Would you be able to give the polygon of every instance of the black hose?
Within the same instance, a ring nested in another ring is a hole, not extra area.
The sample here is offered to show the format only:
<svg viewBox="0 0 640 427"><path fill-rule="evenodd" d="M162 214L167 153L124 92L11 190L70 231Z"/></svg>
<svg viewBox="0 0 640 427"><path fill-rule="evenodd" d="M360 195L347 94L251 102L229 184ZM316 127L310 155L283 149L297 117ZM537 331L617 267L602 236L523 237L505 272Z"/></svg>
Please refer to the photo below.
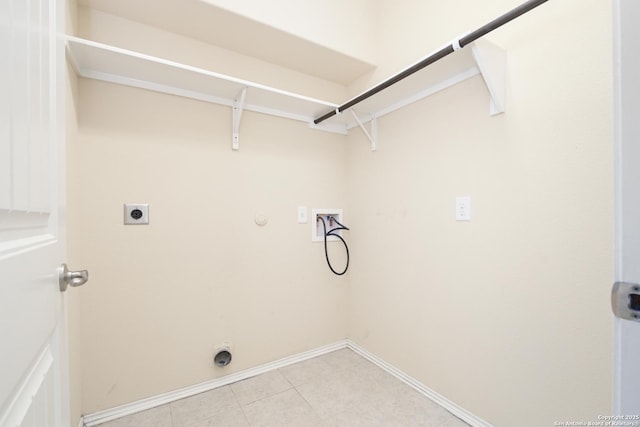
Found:
<svg viewBox="0 0 640 427"><path fill-rule="evenodd" d="M331 271L335 274L340 276L345 274L348 269L350 257L349 252L348 246L344 238L335 232L342 230L350 230L338 221L332 216L327 216L327 219L334 221L338 224L338 227L333 228L328 231L327 230L325 219L318 215L317 220L321 220L323 227L324 243L325 255L327 263ZM330 261L328 253L327 240L328 236L332 236L336 237L341 240L344 245L346 251L347 259L345 269L341 272L337 272L333 267Z"/></svg>

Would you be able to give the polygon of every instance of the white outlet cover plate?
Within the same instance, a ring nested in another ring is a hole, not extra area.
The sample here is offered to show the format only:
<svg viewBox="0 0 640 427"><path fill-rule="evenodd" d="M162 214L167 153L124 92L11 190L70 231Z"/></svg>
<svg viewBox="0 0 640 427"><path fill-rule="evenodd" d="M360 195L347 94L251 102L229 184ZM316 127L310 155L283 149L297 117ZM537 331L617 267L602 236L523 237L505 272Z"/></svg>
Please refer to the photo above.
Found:
<svg viewBox="0 0 640 427"><path fill-rule="evenodd" d="M149 224L149 204L129 203L124 203L124 225L145 225ZM138 218L134 218L136 216L131 213L137 210L140 211L142 215Z"/></svg>

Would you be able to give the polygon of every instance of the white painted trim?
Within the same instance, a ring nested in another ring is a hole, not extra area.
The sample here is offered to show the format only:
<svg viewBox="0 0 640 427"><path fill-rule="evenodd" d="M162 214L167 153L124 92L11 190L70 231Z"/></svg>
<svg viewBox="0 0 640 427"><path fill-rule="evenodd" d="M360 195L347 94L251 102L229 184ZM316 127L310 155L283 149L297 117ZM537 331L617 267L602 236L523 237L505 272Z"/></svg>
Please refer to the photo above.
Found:
<svg viewBox="0 0 640 427"><path fill-rule="evenodd" d="M86 424L84 422L84 417L81 416L79 420L78 425L77 427L86 427Z"/></svg>
<svg viewBox="0 0 640 427"><path fill-rule="evenodd" d="M366 350L351 340L346 339L324 346L225 376L198 384L134 402L83 416L78 427L91 427L129 415L147 410L181 399L224 386L268 372L341 349L348 348L368 360L444 408L473 427L494 427L490 424L431 389L412 377Z"/></svg>
<svg viewBox="0 0 640 427"><path fill-rule="evenodd" d="M268 372L347 347L347 340L343 340L321 347L238 372L198 384L134 402L109 409L90 414L84 416L84 426L91 427L109 421L156 407L165 404L224 386Z"/></svg>
<svg viewBox="0 0 640 427"><path fill-rule="evenodd" d="M102 72L85 70L77 74L82 77L126 86L133 87L196 100L231 107L233 107L234 102L233 100L174 87L120 76ZM253 104L244 104L244 110L255 112L308 123L313 123L313 117L284 111ZM345 130L318 126L317 129L335 133L347 134Z"/></svg>
<svg viewBox="0 0 640 427"><path fill-rule="evenodd" d="M493 427L492 425L478 417L431 389L412 377L366 350L351 340L347 340L347 347L353 351L413 388L456 416L473 427Z"/></svg>
<svg viewBox="0 0 640 427"><path fill-rule="evenodd" d="M347 128L347 124L341 123L330 123L327 121L323 122L319 125L317 125L311 120L309 124L309 128L324 131L347 135L349 134Z"/></svg>
<svg viewBox="0 0 640 427"><path fill-rule="evenodd" d="M36 236L6 242L0 242L0 261L32 251L51 245L58 243L56 237L50 234L44 234Z"/></svg>
<svg viewBox="0 0 640 427"><path fill-rule="evenodd" d="M28 228L47 228L50 212L35 212L0 209L0 231Z"/></svg>
<svg viewBox="0 0 640 427"><path fill-rule="evenodd" d="M227 106L231 107L233 104L233 100L189 90L137 79L121 76L94 70L83 70L77 74L85 78L104 81L111 83L143 89L177 96Z"/></svg>
<svg viewBox="0 0 640 427"><path fill-rule="evenodd" d="M54 360L51 348L47 345L40 355L13 398L4 414L1 414L0 422L0 426L17 426L21 425L32 404L34 398L38 393L52 365Z"/></svg>
<svg viewBox="0 0 640 427"><path fill-rule="evenodd" d="M266 107L254 104L245 104L245 110L260 113L274 116L284 118L300 121L307 123L313 123L313 117L284 111ZM333 130L331 127L321 128L319 129L335 133L340 133L340 131Z"/></svg>

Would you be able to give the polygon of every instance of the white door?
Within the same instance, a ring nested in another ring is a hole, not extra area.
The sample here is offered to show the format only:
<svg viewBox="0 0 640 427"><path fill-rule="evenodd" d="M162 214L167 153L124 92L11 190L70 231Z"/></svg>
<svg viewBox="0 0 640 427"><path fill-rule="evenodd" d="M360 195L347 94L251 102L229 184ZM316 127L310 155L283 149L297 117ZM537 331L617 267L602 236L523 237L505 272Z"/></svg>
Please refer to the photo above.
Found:
<svg viewBox="0 0 640 427"><path fill-rule="evenodd" d="M65 5L63 0L0 0L0 426L69 427L64 310L64 294L59 291L57 268L64 259L64 229L63 224L64 176L61 172L64 162L64 126L65 68L63 39L56 34L64 32Z"/></svg>
<svg viewBox="0 0 640 427"><path fill-rule="evenodd" d="M615 281L640 284L640 0L614 0L614 73L615 91L614 95L616 195L616 226ZM634 418L640 416L640 322L616 317L614 321L614 410L616 414L631 417L630 421L640 424L640 419ZM628 295L623 298L624 305L637 307L637 299L640 295L637 289L631 293L639 295L630 299ZM640 311L631 313L631 318L640 319Z"/></svg>

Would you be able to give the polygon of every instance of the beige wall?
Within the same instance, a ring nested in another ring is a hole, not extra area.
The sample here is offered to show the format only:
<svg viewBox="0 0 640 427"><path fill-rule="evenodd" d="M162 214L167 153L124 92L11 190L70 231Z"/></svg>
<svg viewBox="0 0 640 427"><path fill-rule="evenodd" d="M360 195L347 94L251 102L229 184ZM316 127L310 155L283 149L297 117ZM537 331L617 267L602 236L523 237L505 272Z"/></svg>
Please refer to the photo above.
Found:
<svg viewBox="0 0 640 427"><path fill-rule="evenodd" d="M558 420L597 420L598 415L611 413L612 330L609 297L612 272L613 187L612 146L611 5L607 2L575 0L549 3L491 35L508 50L508 95L505 115L488 117L488 94L479 76L378 121L378 152L371 153L363 136L357 130L349 136L349 160L352 261L349 301L349 335L354 341L495 426L547 426ZM382 0L380 31L389 37L381 46L380 75L424 55L422 40L441 42L429 45L427 51L469 29L475 28L512 7L512 2L431 2ZM454 197L471 195L472 222L454 222Z"/></svg>
<svg viewBox="0 0 640 427"><path fill-rule="evenodd" d="M91 412L183 387L343 339L346 335L346 279L331 277L323 262L322 246L310 242L309 224L297 224L297 206L344 206L345 198L340 189L346 175L344 138L308 130L304 124L246 112L243 116L240 152L231 151L230 112L228 108L104 83L82 80L80 84L80 125L70 190L75 196L70 207L76 245L74 264L85 266L91 273L91 285L80 290L82 298L83 388L85 412ZM150 203L150 226L123 226L122 204L126 202ZM214 367L211 358L216 344L232 341L235 361L224 371ZM271 220L265 227L257 227L253 217L261 211Z"/></svg>
<svg viewBox="0 0 640 427"><path fill-rule="evenodd" d="M333 278L324 264L322 245L310 243L310 224L297 224L297 207L345 207L346 137L309 130L306 124L245 111L242 118L239 153L231 150L231 112L230 108L120 86L80 79L78 109L79 136L69 153L70 228L73 263L91 271L91 285L79 290L82 301L82 350L83 412L88 413L184 387L346 338L346 278ZM341 98L346 88L309 77L175 35L101 13L80 9L80 36L205 67L297 91L304 87ZM150 203L150 226L123 226L122 204L126 202ZM212 357L216 344L230 340L234 351L234 361L225 371L213 366ZM260 211L269 217L269 225L258 228L253 218Z"/></svg>
<svg viewBox="0 0 640 427"><path fill-rule="evenodd" d="M507 49L509 70L507 114L488 116L488 95L481 79L475 78L379 120L378 152L372 153L357 128L347 137L309 130L304 124L248 112L243 115L239 153L231 151L231 114L228 108L94 81L80 80L77 104L79 135L70 145L69 178L71 263L91 270L91 285L81 288L83 412L87 413L190 385L348 337L466 409L497 426L540 426L567 419L591 419L611 412L611 330L608 296L612 273L612 230L611 17L608 2L568 0L548 3L489 37ZM457 36L515 6L508 0L452 2L381 0L378 5L378 70L348 89L99 13L83 12L81 35L203 66L313 96L339 101L346 94L370 85ZM296 207L345 207L353 263L347 277L335 278L325 267L321 245L310 243L308 225L296 224ZM122 226L123 202L150 202L150 226ZM215 343L233 341L235 361L224 372L212 366L211 357ZM472 196L472 222L454 222L454 198L463 194ZM271 219L266 227L257 227L252 218L261 211Z"/></svg>
<svg viewBox="0 0 640 427"><path fill-rule="evenodd" d="M266 2L259 0L245 0L241 2L233 0L202 0L206 2L290 33L298 37L349 55L371 63L375 63L376 46L377 38L376 29L378 8L375 3L370 0L326 0L321 3L310 1L288 0L279 0Z"/></svg>

